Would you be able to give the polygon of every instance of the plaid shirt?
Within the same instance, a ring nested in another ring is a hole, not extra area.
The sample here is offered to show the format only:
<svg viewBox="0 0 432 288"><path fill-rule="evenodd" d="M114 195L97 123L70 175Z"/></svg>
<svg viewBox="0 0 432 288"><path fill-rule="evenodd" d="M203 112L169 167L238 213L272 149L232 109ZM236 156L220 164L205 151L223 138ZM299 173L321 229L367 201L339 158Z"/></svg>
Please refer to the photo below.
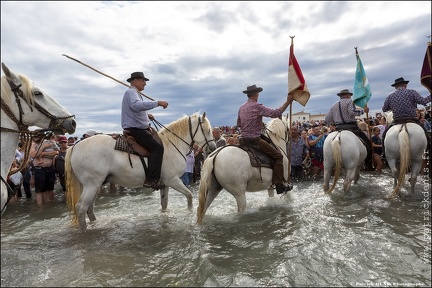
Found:
<svg viewBox="0 0 432 288"><path fill-rule="evenodd" d="M418 92L412 89L408 89L401 87L387 96L387 97L382 108L383 113L392 110L393 114L393 119L404 117L411 117L415 118L417 117L415 109L417 108L417 104L425 105L431 101L431 95L426 97L422 97Z"/></svg>
<svg viewBox="0 0 432 288"><path fill-rule="evenodd" d="M248 99L248 101L241 105L238 112L237 125L241 130L242 137L251 138L255 138L260 137L262 129L262 117L269 117L274 118L281 117L282 113L278 108L276 109L267 108L262 104L258 103L254 100Z"/></svg>

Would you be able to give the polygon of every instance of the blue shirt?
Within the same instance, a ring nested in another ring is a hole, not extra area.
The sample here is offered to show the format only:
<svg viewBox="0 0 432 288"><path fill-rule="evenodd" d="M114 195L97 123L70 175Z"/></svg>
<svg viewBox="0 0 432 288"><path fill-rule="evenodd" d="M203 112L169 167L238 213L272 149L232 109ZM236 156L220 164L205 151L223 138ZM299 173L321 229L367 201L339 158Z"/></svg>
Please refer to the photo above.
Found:
<svg viewBox="0 0 432 288"><path fill-rule="evenodd" d="M121 125L123 129L128 128L133 128L146 129L150 126L151 120L149 119L147 110L149 110L158 107L158 101L143 101L142 97L134 87L128 89L125 93L123 97L122 103L121 118Z"/></svg>
<svg viewBox="0 0 432 288"><path fill-rule="evenodd" d="M425 105L431 101L431 95L426 97L422 97L418 92L412 89L407 89L403 87L399 87L395 91L388 95L386 99L382 108L382 112L393 111L393 119L404 117L410 117L415 118L417 117L416 112L417 104Z"/></svg>

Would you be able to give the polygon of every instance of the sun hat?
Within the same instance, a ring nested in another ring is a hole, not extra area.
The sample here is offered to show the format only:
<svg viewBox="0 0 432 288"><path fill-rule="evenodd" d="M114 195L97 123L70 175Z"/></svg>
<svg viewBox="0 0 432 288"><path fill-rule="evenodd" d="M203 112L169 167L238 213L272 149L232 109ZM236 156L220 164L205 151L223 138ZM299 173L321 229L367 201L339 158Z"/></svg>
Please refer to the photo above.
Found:
<svg viewBox="0 0 432 288"><path fill-rule="evenodd" d="M242 92L245 94L247 94L255 92L259 92L263 91L263 88L262 87L258 87L254 84L255 85L247 86L247 89Z"/></svg>
<svg viewBox="0 0 432 288"><path fill-rule="evenodd" d="M353 93L348 90L350 89L344 89L342 90L338 93L336 94L339 96L343 96L341 95L348 94L353 95Z"/></svg>
<svg viewBox="0 0 432 288"><path fill-rule="evenodd" d="M401 84L403 83L407 84L410 82L406 80L405 81L403 77L402 77L395 79L395 83L390 85L393 87L397 85L397 84Z"/></svg>
<svg viewBox="0 0 432 288"><path fill-rule="evenodd" d="M130 83L133 79L140 78L146 80L144 81L149 81L149 79L145 77L143 72L133 72L132 74L131 72L131 77L127 79L127 83L128 82Z"/></svg>

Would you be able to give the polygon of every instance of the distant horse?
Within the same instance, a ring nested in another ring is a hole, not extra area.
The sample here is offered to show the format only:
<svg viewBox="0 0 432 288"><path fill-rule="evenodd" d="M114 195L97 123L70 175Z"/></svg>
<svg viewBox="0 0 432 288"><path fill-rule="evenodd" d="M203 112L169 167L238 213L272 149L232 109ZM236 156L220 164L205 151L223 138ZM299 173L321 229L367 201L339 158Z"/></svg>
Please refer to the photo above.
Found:
<svg viewBox="0 0 432 288"><path fill-rule="evenodd" d="M5 182L18 145L19 139L25 142L25 152L27 161L31 143L31 139L35 132L27 130L29 126L37 126L47 132L53 132L56 134L63 134L67 133L71 134L75 133L76 123L73 116L54 99L39 88L25 75L16 74L2 62L2 69L5 75L1 79L1 185L1 214L3 214L10 198L8 196L8 186Z"/></svg>
<svg viewBox="0 0 432 288"><path fill-rule="evenodd" d="M415 123L405 123L403 124L396 124L389 128L384 139L385 154L388 165L391 169L394 181L393 190L387 197L391 198L399 195L400 190L405 180L405 176L411 169L410 186L411 195L414 195L415 185L422 165L424 152L427 146L427 141L425 133L422 127ZM385 116L389 125L393 120L393 115L391 112L385 115Z"/></svg>
<svg viewBox="0 0 432 288"><path fill-rule="evenodd" d="M201 178L199 188L199 206L197 210L197 214L198 218L197 223L201 222L207 210L212 202L223 188L235 197L237 204L238 212L243 212L246 208L246 199L245 192L255 192L268 189L269 196L273 195L273 189L269 188L272 184L273 169L265 167L253 167L248 153L236 145L227 145L219 148L211 153L206 159L203 165ZM286 146L288 139L288 129L289 125L285 118L282 119L275 118L267 123L266 127L267 135L284 156L284 175L288 176L288 160L286 150Z"/></svg>
<svg viewBox="0 0 432 288"><path fill-rule="evenodd" d="M331 193L337 183L342 169L345 169L345 177L343 187L345 194L349 192L352 180L356 184L360 176L360 170L362 167L363 163L367 156L367 151L365 146L361 140L353 132L346 130L341 131L335 131L330 133L325 140L323 149L324 151L324 179L323 190L327 193ZM331 187L329 190L329 181L333 171L334 169L334 179Z"/></svg>
<svg viewBox="0 0 432 288"><path fill-rule="evenodd" d="M67 151L65 165L67 189L67 201L69 208L74 211L73 223L78 222L81 230L85 230L87 226L86 221L86 213L90 221L96 220L94 213L94 204L100 186L105 183L114 183L124 187L142 187L145 179L145 171L139 156L131 154L129 159L127 152L115 150L116 141L111 135L96 135L79 142ZM184 173L186 166L186 154L192 150L194 142L203 147L209 145L210 150L216 150L216 144L213 140L211 124L205 114L201 115L196 113L191 116L185 116L162 128L158 133L164 147L164 153L160 180L167 186L160 190L162 210L166 210L168 202L168 192L169 186L187 196L188 209L192 210L192 193L183 183L180 178Z"/></svg>

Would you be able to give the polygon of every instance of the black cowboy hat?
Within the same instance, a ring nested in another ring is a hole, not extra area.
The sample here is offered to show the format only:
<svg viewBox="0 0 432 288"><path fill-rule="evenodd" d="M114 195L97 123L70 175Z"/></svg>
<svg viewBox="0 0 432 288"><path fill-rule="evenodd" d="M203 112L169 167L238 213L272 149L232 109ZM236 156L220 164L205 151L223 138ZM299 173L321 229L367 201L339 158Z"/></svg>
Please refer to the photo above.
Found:
<svg viewBox="0 0 432 288"><path fill-rule="evenodd" d="M403 79L405 78L401 77L396 79L395 78L395 83L391 85L393 87L397 85L398 84L405 83L403 84L407 84L410 82L408 81Z"/></svg>
<svg viewBox="0 0 432 288"><path fill-rule="evenodd" d="M247 89L242 92L245 94L247 94L255 92L259 92L263 91L263 88L259 87L258 87L254 84L255 85L247 86Z"/></svg>
<svg viewBox="0 0 432 288"><path fill-rule="evenodd" d="M140 78L146 80L144 81L149 81L149 79L145 77L143 72L134 72L130 75L132 76L126 81L130 83L133 79Z"/></svg>
<svg viewBox="0 0 432 288"><path fill-rule="evenodd" d="M345 89L341 90L338 94L337 92L337 95L340 96L347 94L353 95L353 93L348 90L350 89Z"/></svg>

